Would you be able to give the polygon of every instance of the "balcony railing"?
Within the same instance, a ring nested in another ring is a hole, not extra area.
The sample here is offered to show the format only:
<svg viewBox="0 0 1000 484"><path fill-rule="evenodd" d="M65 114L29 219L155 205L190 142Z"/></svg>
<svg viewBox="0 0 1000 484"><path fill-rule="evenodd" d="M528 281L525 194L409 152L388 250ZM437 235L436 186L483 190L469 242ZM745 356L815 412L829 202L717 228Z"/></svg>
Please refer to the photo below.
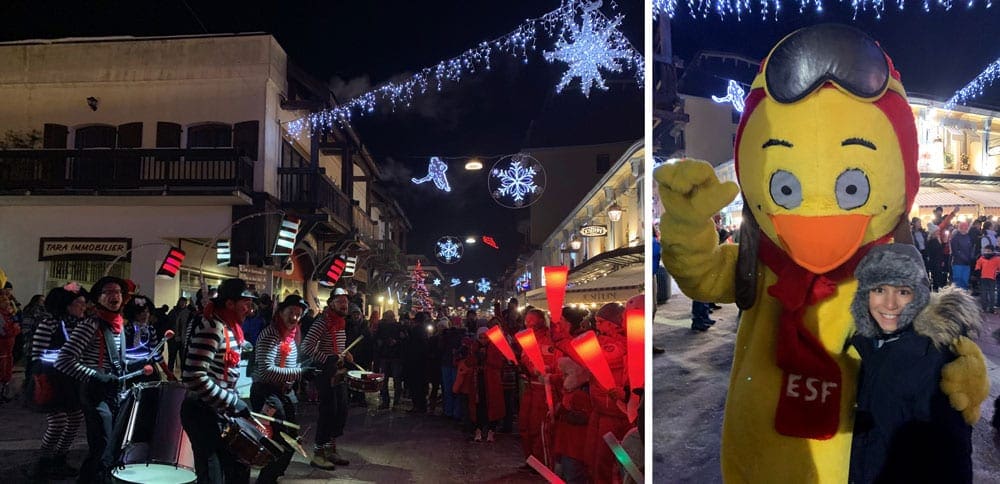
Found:
<svg viewBox="0 0 1000 484"><path fill-rule="evenodd" d="M282 167L278 170L279 192L283 206L305 212L325 211L335 216L342 225L349 226L352 219L352 208L351 201L321 170L310 167L295 168L289 167Z"/></svg>
<svg viewBox="0 0 1000 484"><path fill-rule="evenodd" d="M236 150L229 148L162 149L84 149L70 150L52 149L30 150L0 150L0 192L42 191L57 194L69 194L80 191L161 189L168 191L178 188L194 188L201 192L223 189L229 191L236 189L249 193L253 190L253 164L249 159L237 156Z"/></svg>
<svg viewBox="0 0 1000 484"><path fill-rule="evenodd" d="M366 237L370 241L376 239L376 229L377 225L371 219L369 215L363 211L360 207L355 205L353 206L354 222L354 226L362 236Z"/></svg>

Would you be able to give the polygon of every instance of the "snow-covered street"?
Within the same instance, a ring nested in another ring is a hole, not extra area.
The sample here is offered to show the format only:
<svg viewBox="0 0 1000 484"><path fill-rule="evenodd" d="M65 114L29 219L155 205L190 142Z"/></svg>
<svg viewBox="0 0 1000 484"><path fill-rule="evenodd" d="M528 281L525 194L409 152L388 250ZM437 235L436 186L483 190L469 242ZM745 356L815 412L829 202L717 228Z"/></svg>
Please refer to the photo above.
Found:
<svg viewBox="0 0 1000 484"><path fill-rule="evenodd" d="M737 307L728 303L710 316L718 322L706 332L691 331L691 301L674 285L670 301L657 307L653 328L654 345L665 349L667 353L653 356L654 393L653 398L653 450L654 482L721 482L719 459L720 440L723 412L737 325ZM974 481L978 483L1000 483L1000 448L994 442L994 434L989 422L993 415L993 401L1000 393L1000 345L991 334L1000 329L1000 315L986 315L984 330L978 341L986 356L991 383L990 398L982 404L982 415L973 432L973 453Z"/></svg>

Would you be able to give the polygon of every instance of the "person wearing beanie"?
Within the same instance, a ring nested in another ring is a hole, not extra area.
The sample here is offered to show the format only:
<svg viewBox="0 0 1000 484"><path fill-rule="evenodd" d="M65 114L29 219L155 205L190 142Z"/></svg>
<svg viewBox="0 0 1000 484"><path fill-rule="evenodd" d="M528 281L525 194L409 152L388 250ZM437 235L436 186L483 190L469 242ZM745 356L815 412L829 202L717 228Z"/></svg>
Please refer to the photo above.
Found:
<svg viewBox="0 0 1000 484"><path fill-rule="evenodd" d="M255 347L256 367L250 392L251 405L254 410L288 422L297 422L293 386L300 378L309 379L316 374L314 369L300 367L298 360L298 350L296 342L301 317L308 308L307 304L299 295L289 295L278 305L272 323L263 329L258 338ZM296 450L289 445L284 445L285 449L283 453L264 467L257 478L256 484L274 484L287 468ZM278 432L285 429L280 426L271 424L272 434L279 443L287 444L283 439L278 437Z"/></svg>
<svg viewBox="0 0 1000 484"><path fill-rule="evenodd" d="M220 284L217 295L205 304L203 317L193 323L188 341L188 349L182 368L182 380L188 389L188 394L181 406L180 416L182 425L190 440L198 482L217 484L245 484L249 482L250 468L239 462L222 440L221 430L227 427L231 416L249 419L250 407L239 396L236 386L240 371L241 349L245 340L241 325L257 298L242 279L226 279Z"/></svg>
<svg viewBox="0 0 1000 484"><path fill-rule="evenodd" d="M589 386L593 411L588 423L587 442L587 467L591 473L590 477L596 482L621 482L621 478L615 458L608 446L604 443L603 436L611 431L618 440L622 439L631 426L625 413L619 408L618 403L628 402L623 388L625 383L627 370L626 359L627 342L625 336L624 314L626 309L620 303L607 303L595 313L595 327L598 333L598 340L615 382L616 388L604 389L592 375Z"/></svg>
<svg viewBox="0 0 1000 484"><path fill-rule="evenodd" d="M552 427L549 423L549 411L546 394L546 385L550 385L548 391L554 402L561 398L560 387L549 384L548 380L554 375L558 374L557 357L550 330L548 319L543 311L538 309L531 309L524 314L525 326L533 332L543 359L541 368L536 368L523 350L519 359L525 383L520 401L518 417L518 429L521 437L522 449L525 458L532 456L543 462L551 462L553 436Z"/></svg>
<svg viewBox="0 0 1000 484"><path fill-rule="evenodd" d="M503 393L501 372L506 360L500 351L490 341L487 335L488 328L482 327L477 330L476 340L473 342L465 363L471 370L471 377L464 391L468 396L469 414L475 428L473 442L482 442L485 434L489 437L495 435L499 421L505 417L505 401Z"/></svg>
<svg viewBox="0 0 1000 484"><path fill-rule="evenodd" d="M114 464L114 449L111 441L112 427L118 408L119 377L125 373L125 347L122 312L128 287L123 279L105 275L94 284L88 294L94 306L94 314L79 322L73 330L68 341L61 349L55 364L56 369L81 383L80 397L87 430L88 454L81 467L78 483L98 483L111 482L110 472Z"/></svg>
<svg viewBox="0 0 1000 484"><path fill-rule="evenodd" d="M932 295L920 253L912 244L877 245L862 259L855 270L858 286L850 309L856 325L856 334L850 341L861 357L861 363L850 464L850 483L892 482L972 482L971 451L971 428L942 391L942 367L956 358L951 346L961 336L974 335L979 329L981 317L977 302L968 293L952 286ZM804 381L797 387L798 391L827 396L825 382ZM975 344L964 338L959 344Z"/></svg>
<svg viewBox="0 0 1000 484"><path fill-rule="evenodd" d="M51 362L43 359L43 355L57 354L69 339L69 335L84 316L87 305L86 293L76 282L54 288L45 297L45 314L39 321L33 334L30 353L31 374L34 382L46 378L53 392L48 405L39 405L38 409L46 411L46 429L43 437L38 459L31 474L32 479L42 481L46 479L64 479L74 477L80 472L66 463L66 456L84 419L75 382L51 368ZM37 385L32 384L33 391L30 395L34 403L39 403L34 393L40 390Z"/></svg>
<svg viewBox="0 0 1000 484"><path fill-rule="evenodd" d="M317 367L322 369L316 380L317 389L319 394L319 404L313 457L309 465L324 470L334 470L338 465L343 466L349 465L349 461L341 457L337 451L335 439L343 434L348 409L347 386L343 379L346 372L345 363L354 363L353 355L346 350L346 319L349 309L349 296L347 290L337 287L331 294L327 301L327 306L310 328L302 343L303 350Z"/></svg>

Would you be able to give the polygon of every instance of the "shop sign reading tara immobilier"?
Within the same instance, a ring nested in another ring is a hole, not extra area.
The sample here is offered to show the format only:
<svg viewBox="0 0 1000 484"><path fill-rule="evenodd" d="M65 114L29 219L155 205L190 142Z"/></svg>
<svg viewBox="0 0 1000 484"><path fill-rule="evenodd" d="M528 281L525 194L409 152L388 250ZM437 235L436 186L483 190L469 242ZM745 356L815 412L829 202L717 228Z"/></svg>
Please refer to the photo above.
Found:
<svg viewBox="0 0 1000 484"><path fill-rule="evenodd" d="M110 261L124 254L123 261L130 261L131 238L111 238L65 237L63 238L40 238L39 251L39 261L58 260L106 260Z"/></svg>

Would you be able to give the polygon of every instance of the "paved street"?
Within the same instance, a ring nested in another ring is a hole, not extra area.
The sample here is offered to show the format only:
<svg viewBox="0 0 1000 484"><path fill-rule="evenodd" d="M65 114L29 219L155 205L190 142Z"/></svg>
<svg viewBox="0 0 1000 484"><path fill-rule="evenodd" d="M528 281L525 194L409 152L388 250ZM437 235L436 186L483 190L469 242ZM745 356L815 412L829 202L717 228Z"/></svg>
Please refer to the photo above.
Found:
<svg viewBox="0 0 1000 484"><path fill-rule="evenodd" d="M448 482L521 483L545 482L532 471L519 468L524 463L517 434L499 434L495 443L472 443L469 434L461 432L457 424L443 417L411 414L401 411L384 411L372 416L363 408L352 408L344 436L338 440L338 450L351 464L330 472L311 468L304 457L296 455L282 483L338 483L383 482L391 483L426 482L444 483ZM0 406L0 481L7 483L29 482L23 472L35 460L44 426L44 416L24 409L18 401ZM86 452L85 436L82 428L80 434L69 455L69 463L78 466ZM299 404L304 428L315 422L316 404ZM307 430L307 448L311 450L313 431ZM370 400L372 407L376 406L375 400ZM14 379L21 381L19 373Z"/></svg>
<svg viewBox="0 0 1000 484"><path fill-rule="evenodd" d="M654 345L667 349L666 354L653 356L653 374L655 389L653 405L653 448L654 482L721 482L719 459L720 438L724 405L735 338L738 311L734 304L727 304L711 315L718 322L705 333L691 331L691 301L674 286L671 300L657 308L653 330ZM993 401L1000 393L1000 344L991 334L1000 329L1000 316L987 315L984 322L984 332L977 341L987 356L987 366L991 382L990 397L982 404L982 415L973 432L973 462L975 482L990 483L1000 482L1000 452L994 443L993 431L989 424L993 414Z"/></svg>

